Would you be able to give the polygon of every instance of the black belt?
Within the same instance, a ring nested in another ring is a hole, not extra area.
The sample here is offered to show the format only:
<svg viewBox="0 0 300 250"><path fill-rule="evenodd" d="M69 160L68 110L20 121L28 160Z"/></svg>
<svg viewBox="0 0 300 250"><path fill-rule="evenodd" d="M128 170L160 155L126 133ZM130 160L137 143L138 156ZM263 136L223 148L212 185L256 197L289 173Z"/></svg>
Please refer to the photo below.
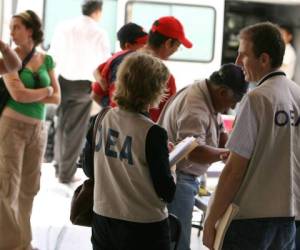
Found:
<svg viewBox="0 0 300 250"><path fill-rule="evenodd" d="M238 219L233 221L246 221L255 220L257 222L277 222L275 223L280 222L293 222L295 219L295 217L266 217L262 218L258 218L244 219Z"/></svg>

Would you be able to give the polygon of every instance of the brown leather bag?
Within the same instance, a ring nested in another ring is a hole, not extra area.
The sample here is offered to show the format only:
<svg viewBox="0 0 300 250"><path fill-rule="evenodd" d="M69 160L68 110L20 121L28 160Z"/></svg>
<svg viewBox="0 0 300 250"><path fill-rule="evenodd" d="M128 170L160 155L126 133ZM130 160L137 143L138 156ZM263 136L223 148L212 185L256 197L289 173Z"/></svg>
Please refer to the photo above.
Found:
<svg viewBox="0 0 300 250"><path fill-rule="evenodd" d="M71 203L70 218L71 222L76 225L83 226L91 226L93 214L93 199L94 179L86 179L82 184L78 186L74 192ZM102 121L106 113L109 111L110 107L107 107L102 109L100 113L96 116L95 122L93 126L92 148L93 155L95 147L95 140L97 129L99 125Z"/></svg>

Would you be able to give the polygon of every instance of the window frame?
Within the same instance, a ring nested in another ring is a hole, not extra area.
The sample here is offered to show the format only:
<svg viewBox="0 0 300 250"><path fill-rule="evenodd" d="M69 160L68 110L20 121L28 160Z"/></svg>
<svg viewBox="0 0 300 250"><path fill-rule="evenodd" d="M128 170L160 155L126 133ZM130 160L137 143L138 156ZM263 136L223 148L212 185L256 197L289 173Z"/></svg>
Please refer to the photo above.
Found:
<svg viewBox="0 0 300 250"><path fill-rule="evenodd" d="M213 22L214 20L213 26L212 47L212 51L211 56L209 60L205 60L195 59L195 60L180 58L176 58L176 54L174 59L171 57L167 60L178 62L182 62L203 63L209 63L213 61L215 56L215 52L216 34L217 12L214 6L210 6L198 4L187 3L167 2L146 1L137 1L131 0L126 2L125 7L124 23L127 23L134 20L129 20L129 13L128 9L130 9L130 5L137 4L143 4L164 5L171 6L173 5L178 6L193 7L202 8L200 7L211 9L213 12Z"/></svg>

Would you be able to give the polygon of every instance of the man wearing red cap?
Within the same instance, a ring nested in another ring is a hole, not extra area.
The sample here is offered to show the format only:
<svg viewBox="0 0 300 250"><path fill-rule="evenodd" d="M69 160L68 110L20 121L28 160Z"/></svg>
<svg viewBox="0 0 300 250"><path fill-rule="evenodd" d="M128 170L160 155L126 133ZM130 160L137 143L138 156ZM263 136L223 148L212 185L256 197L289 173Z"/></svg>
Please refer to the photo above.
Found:
<svg viewBox="0 0 300 250"><path fill-rule="evenodd" d="M192 44L185 36L183 27L179 20L172 16L166 16L160 18L154 22L152 26L148 36L148 40L146 44L140 51L151 54L163 60L168 59L172 54L176 52L180 45L183 44L187 48L191 48ZM121 60L116 60L109 68L101 68L101 65L98 69L97 80L99 84L94 84L93 87L94 96L96 96L95 100L99 103L99 101L103 100L103 97L109 95L109 100L108 105L115 106L115 104L112 100L112 96L114 91L114 82L116 78L116 74L118 66L124 58L124 54L121 54L120 57L122 56ZM160 104L158 109L150 109L150 116L153 121L157 121L157 120L162 109L167 100L174 94L176 93L176 86L174 77L171 75L168 81L167 88L166 97ZM114 58L118 59L118 56Z"/></svg>

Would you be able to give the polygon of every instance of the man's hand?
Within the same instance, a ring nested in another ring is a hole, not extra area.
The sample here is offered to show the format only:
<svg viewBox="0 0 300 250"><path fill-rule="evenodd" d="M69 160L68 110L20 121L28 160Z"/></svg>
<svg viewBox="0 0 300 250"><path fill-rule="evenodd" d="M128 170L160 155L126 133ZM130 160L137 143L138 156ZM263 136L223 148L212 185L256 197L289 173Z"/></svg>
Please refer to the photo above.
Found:
<svg viewBox="0 0 300 250"><path fill-rule="evenodd" d="M214 242L216 233L215 226L216 223L210 222L211 221L207 218L204 224L203 235L203 244L211 250L214 250L213 245L214 247Z"/></svg>
<svg viewBox="0 0 300 250"><path fill-rule="evenodd" d="M224 162L222 163L226 163L226 162L229 156L230 152L228 151L226 152L220 153L220 160Z"/></svg>
<svg viewBox="0 0 300 250"><path fill-rule="evenodd" d="M2 52L8 48L7 44L5 44L1 39L0 42L0 51Z"/></svg>
<svg viewBox="0 0 300 250"><path fill-rule="evenodd" d="M168 147L169 153L174 150L174 146L175 147L173 143L169 141L168 142Z"/></svg>

